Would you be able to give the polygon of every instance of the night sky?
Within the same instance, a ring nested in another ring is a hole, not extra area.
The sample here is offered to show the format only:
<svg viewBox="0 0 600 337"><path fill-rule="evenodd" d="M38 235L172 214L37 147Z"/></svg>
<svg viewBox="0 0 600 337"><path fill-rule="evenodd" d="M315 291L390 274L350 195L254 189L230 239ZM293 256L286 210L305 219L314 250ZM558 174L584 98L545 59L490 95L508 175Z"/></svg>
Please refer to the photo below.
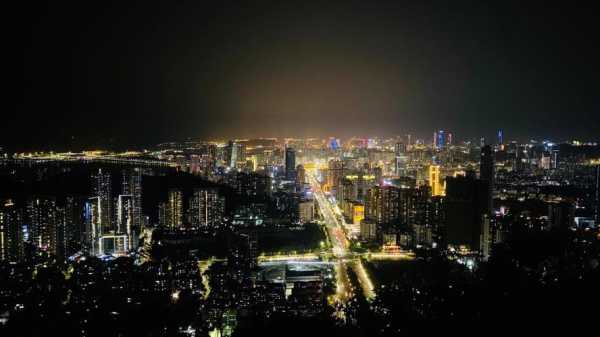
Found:
<svg viewBox="0 0 600 337"><path fill-rule="evenodd" d="M499 0L495 6L479 0L468 4L450 0L424 4L420 1L303 1L250 2L210 1L117 2L101 1L29 1L3 8L4 43L5 47L9 104L3 109L0 130L0 146L19 149L105 145L134 145L193 138L272 136L359 136L412 134L430 138L434 129L450 129L460 140L492 135L497 128L503 128L508 139L538 138L600 140L599 90L600 58L596 11L567 1L569 7L525 6Z"/></svg>

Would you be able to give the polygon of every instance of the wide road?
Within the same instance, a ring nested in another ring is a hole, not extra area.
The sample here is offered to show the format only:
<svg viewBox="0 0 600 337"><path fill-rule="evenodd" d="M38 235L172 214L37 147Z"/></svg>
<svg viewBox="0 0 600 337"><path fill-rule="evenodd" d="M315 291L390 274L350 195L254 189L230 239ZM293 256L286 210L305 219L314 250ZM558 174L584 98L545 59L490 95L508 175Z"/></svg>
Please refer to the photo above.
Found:
<svg viewBox="0 0 600 337"><path fill-rule="evenodd" d="M327 199L318 182L313 174L309 173L307 176L322 215L325 221L329 239L332 246L334 257L337 258L340 264L336 270L338 282L338 299L343 301L348 299L348 289L352 289L347 272L347 263L351 262L350 265L358 277L360 285L366 298L371 299L375 296L374 287L360 259L354 259L352 254L349 251L349 242L341 224L334 211L335 206Z"/></svg>

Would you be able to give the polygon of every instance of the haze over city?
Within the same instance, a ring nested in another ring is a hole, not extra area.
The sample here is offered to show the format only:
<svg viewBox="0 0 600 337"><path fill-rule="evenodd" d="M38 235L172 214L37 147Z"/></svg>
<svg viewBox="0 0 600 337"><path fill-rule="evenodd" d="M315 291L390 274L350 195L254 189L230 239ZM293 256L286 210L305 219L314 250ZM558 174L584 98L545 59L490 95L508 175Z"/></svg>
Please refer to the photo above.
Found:
<svg viewBox="0 0 600 337"><path fill-rule="evenodd" d="M121 145L138 145L171 140L229 137L391 136L409 132L424 138L437 128L453 129L458 137L468 139L492 136L497 128L507 129L507 136L520 140L557 138L564 140L577 136L596 141L600 133L594 74L599 73L593 12L572 4L558 7L519 2L483 3L452 2L361 1L228 3L185 1L170 5L144 2L65 2L11 3L11 17L5 24L17 33L9 37L14 93L10 98L15 107L4 114L0 144L29 149L42 148L50 144L94 145L111 140Z"/></svg>

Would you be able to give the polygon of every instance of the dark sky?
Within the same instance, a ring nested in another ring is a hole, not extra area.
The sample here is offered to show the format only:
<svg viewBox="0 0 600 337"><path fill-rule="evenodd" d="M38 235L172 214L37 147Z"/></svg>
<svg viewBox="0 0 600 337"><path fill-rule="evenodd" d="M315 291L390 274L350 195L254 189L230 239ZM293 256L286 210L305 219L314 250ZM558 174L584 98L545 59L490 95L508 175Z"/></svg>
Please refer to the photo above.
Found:
<svg viewBox="0 0 600 337"><path fill-rule="evenodd" d="M409 132L426 138L439 127L453 131L459 139L489 136L498 128L503 128L508 139L530 137L600 139L599 89L600 59L597 18L593 9L563 1L569 7L550 7L498 1L494 6L482 1L467 3L456 1L427 2L419 1L322 1L300 1L261 2L199 1L115 1L28 1L3 10L5 53L11 57L7 63L10 103L1 114L0 143L13 148L29 148L78 144L139 144L178 139L245 136L347 136L394 135Z"/></svg>

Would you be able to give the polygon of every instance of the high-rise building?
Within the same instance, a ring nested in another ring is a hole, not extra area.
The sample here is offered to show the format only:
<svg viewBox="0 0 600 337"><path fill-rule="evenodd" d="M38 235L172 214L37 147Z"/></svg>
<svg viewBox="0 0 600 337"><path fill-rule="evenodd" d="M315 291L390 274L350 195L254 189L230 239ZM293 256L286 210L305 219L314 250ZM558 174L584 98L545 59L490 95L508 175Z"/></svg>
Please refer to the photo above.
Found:
<svg viewBox="0 0 600 337"><path fill-rule="evenodd" d="M116 227L116 233L127 236L127 247L125 247L126 251L137 248L138 244L138 240L137 239L139 235L141 227L134 227L134 199L132 195L122 195L124 194L118 196L116 208L117 212Z"/></svg>
<svg viewBox="0 0 600 337"><path fill-rule="evenodd" d="M447 187L446 191L445 204L446 236L445 234L446 243L454 247L463 246L472 251L477 251L483 248L485 235L484 220L489 217L487 201L488 187L487 181L476 179L472 173L465 176L447 177L446 182Z"/></svg>
<svg viewBox="0 0 600 337"><path fill-rule="evenodd" d="M234 141L230 140L225 150L225 157L226 165L231 168L231 167L235 167L235 164L237 160L237 152Z"/></svg>
<svg viewBox="0 0 600 337"><path fill-rule="evenodd" d="M442 149L446 147L446 141L447 143L446 135L444 130L440 130L436 132L434 132L434 147L437 149Z"/></svg>
<svg viewBox="0 0 600 337"><path fill-rule="evenodd" d="M445 196L445 184L442 180L440 166L438 165L430 165L428 169L428 177L429 187L431 188L431 192L432 196Z"/></svg>
<svg viewBox="0 0 600 337"><path fill-rule="evenodd" d="M314 201L312 200L300 200L298 203L298 218L301 224L302 223L307 223L313 221L314 217L315 208Z"/></svg>
<svg viewBox="0 0 600 337"><path fill-rule="evenodd" d="M84 248L87 240L86 235L86 200L84 197L72 196L67 196L65 201L63 221L62 225L60 226L63 232L61 236L61 241L60 245L63 247L65 257L71 256Z"/></svg>
<svg viewBox="0 0 600 337"><path fill-rule="evenodd" d="M494 160L492 148L489 144L481 148L480 167L480 179L486 182L488 188L488 192L486 196L487 206L487 212L490 214L493 208L492 201L493 195L493 191L495 183Z"/></svg>
<svg viewBox="0 0 600 337"><path fill-rule="evenodd" d="M226 153L226 164L231 168L236 168L238 162L246 162L246 156L245 145L241 143L235 142L230 140L227 145L225 153Z"/></svg>
<svg viewBox="0 0 600 337"><path fill-rule="evenodd" d="M375 222L384 232L397 232L403 227L407 226L412 220L413 215L414 189L410 188L401 188L394 186L374 186L367 190L365 198L365 206L364 213L365 221L370 221Z"/></svg>
<svg viewBox="0 0 600 337"><path fill-rule="evenodd" d="M306 173L305 169L303 165L298 165L296 168L296 182L298 186L302 187L306 182Z"/></svg>
<svg viewBox="0 0 600 337"><path fill-rule="evenodd" d="M160 202L158 205L158 212L157 210L158 216L158 225L163 228L167 227L167 213L166 211L167 207L167 203L165 202Z"/></svg>
<svg viewBox="0 0 600 337"><path fill-rule="evenodd" d="M100 234L109 232L114 229L112 225L113 213L112 186L111 174L99 169L97 173L92 176L93 190L93 197L96 198L97 206L97 230Z"/></svg>
<svg viewBox="0 0 600 337"><path fill-rule="evenodd" d="M294 179L295 177L295 170L296 166L295 151L294 149L290 147L286 147L285 150L285 170L286 178L289 179Z"/></svg>
<svg viewBox="0 0 600 337"><path fill-rule="evenodd" d="M0 260L14 262L22 260L24 255L23 236L23 232L22 228L23 224L23 214L12 201L8 200L0 204Z"/></svg>
<svg viewBox="0 0 600 337"><path fill-rule="evenodd" d="M232 272L232 277L238 281L243 281L244 278L248 277L249 271L257 265L258 251L258 245L256 232L250 231L242 231L234 233L228 237L229 262L228 264Z"/></svg>
<svg viewBox="0 0 600 337"><path fill-rule="evenodd" d="M112 197L112 179L111 174L100 169L92 176L93 192L93 196L89 199L94 202L91 206L91 250L92 254L99 256L108 255L116 256L125 254L130 248L130 242L126 230L127 226L118 221L125 219L124 213L125 205L122 198L117 198L116 203ZM127 202L127 220L131 226L133 208L131 199L128 195L129 202ZM115 207L120 208L119 214L114 213Z"/></svg>
<svg viewBox="0 0 600 337"><path fill-rule="evenodd" d="M195 189L189 201L189 221L192 226L196 228L202 227L215 226L222 223L225 212L225 198L219 194L219 190L215 188L204 188L200 189Z"/></svg>
<svg viewBox="0 0 600 337"><path fill-rule="evenodd" d="M131 225L134 230L138 232L141 232L143 214L142 209L142 176L141 171L138 167L136 169L124 171L123 173L122 192L123 195L130 195L132 202L132 218Z"/></svg>
<svg viewBox="0 0 600 337"><path fill-rule="evenodd" d="M394 173L398 176L405 176L407 173L407 167L408 157L406 154L407 148L405 144L401 143L396 143L395 148L395 164Z"/></svg>
<svg viewBox="0 0 600 337"><path fill-rule="evenodd" d="M183 195L181 191L176 189L170 189L168 192L168 196L166 206L166 226L171 229L177 229L183 226Z"/></svg>
<svg viewBox="0 0 600 337"><path fill-rule="evenodd" d="M503 145L504 143L503 130L501 129L500 128L497 132L497 139L498 145Z"/></svg>
<svg viewBox="0 0 600 337"><path fill-rule="evenodd" d="M377 225L374 220L368 219L363 219L360 224L360 234L361 240L370 241L376 239L377 235Z"/></svg>
<svg viewBox="0 0 600 337"><path fill-rule="evenodd" d="M600 209L600 165L596 165L596 207L594 211L595 215L596 224L600 226L600 213L599 215Z"/></svg>
<svg viewBox="0 0 600 337"><path fill-rule="evenodd" d="M237 195L256 196L264 197L271 194L271 177L265 174L254 172L249 173L237 172L228 176L227 184L233 188Z"/></svg>
<svg viewBox="0 0 600 337"><path fill-rule="evenodd" d="M44 197L35 197L30 199L29 200L27 206L27 214L29 229L29 241L40 250L53 254L57 254L57 217L56 202L54 198Z"/></svg>
<svg viewBox="0 0 600 337"><path fill-rule="evenodd" d="M366 218L379 224L390 223L396 221L399 217L398 210L399 212L399 188L392 186L374 186L367 191L365 198L365 216Z"/></svg>
<svg viewBox="0 0 600 337"><path fill-rule="evenodd" d="M569 228L574 225L575 211L575 206L570 202L564 201L554 203L554 202L548 204L548 222L550 227L557 228Z"/></svg>
<svg viewBox="0 0 600 337"><path fill-rule="evenodd" d="M342 161L338 160L330 160L328 164L327 177L327 187L338 200L339 196L338 193L340 193L341 186L342 180L344 177L344 166Z"/></svg>

